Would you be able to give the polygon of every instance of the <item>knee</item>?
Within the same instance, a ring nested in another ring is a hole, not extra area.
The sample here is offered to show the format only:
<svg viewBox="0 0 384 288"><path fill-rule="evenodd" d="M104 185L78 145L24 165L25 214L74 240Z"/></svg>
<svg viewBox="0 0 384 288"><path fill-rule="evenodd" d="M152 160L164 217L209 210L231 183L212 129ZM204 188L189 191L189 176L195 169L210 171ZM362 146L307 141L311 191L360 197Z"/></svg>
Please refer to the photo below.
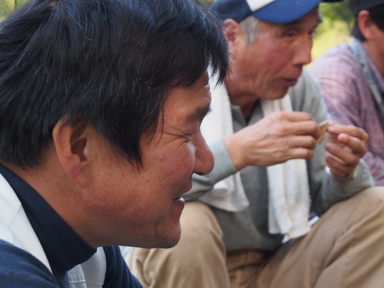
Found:
<svg viewBox="0 0 384 288"><path fill-rule="evenodd" d="M373 187L367 188L367 189L362 192L365 192L381 195L384 193L384 186L375 186Z"/></svg>
<svg viewBox="0 0 384 288"><path fill-rule="evenodd" d="M354 197L354 201L358 203L358 205L354 211L354 215L352 218L358 217L359 218L365 218L373 220L377 218L378 219L382 219L384 212L384 187L380 186L375 186L377 187L372 187L364 190Z"/></svg>
<svg viewBox="0 0 384 288"><path fill-rule="evenodd" d="M373 204L377 204L384 201L384 187L382 186L376 186L365 189L361 192L360 193L360 197L364 199L364 200L372 203Z"/></svg>
<svg viewBox="0 0 384 288"><path fill-rule="evenodd" d="M343 225L348 222L352 221L353 223L363 221L370 221L374 219L380 219L384 213L384 187L377 187L379 186L366 189L346 200L342 201L338 203L332 207L321 217L322 221L329 221L335 225Z"/></svg>

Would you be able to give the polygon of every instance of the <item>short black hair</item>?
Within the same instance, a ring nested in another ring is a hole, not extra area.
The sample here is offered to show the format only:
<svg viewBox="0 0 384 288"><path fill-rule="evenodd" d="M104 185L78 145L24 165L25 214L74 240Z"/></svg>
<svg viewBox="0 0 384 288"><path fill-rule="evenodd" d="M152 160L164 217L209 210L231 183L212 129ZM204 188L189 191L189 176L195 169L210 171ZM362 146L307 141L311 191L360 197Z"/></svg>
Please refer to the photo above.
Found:
<svg viewBox="0 0 384 288"><path fill-rule="evenodd" d="M42 151L52 139L52 131L57 122L63 119L73 126L79 118L93 127L123 156L132 163L141 164L140 138L147 131L154 133L171 85L188 86L196 82L210 66L213 72L219 74L219 81L223 81L228 67L227 43L221 32L221 23L195 0L32 0L21 7L0 24L0 161L25 169L40 165Z"/></svg>
<svg viewBox="0 0 384 288"><path fill-rule="evenodd" d="M367 10L369 13L371 21L376 24L379 29L384 32L384 4L371 8ZM357 16L356 16L354 24L354 27L352 28L351 35L355 38L363 42L367 40L361 32L358 25Z"/></svg>

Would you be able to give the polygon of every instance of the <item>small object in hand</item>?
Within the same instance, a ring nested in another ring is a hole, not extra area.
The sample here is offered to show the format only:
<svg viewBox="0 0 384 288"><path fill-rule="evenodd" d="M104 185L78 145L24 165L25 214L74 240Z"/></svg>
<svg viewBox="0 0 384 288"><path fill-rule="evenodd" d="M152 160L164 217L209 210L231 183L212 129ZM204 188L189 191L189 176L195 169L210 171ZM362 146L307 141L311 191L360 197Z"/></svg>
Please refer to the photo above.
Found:
<svg viewBox="0 0 384 288"><path fill-rule="evenodd" d="M327 120L325 121L324 121L318 125L321 133L319 138L317 139L317 143L319 144L323 141L325 134L325 133L327 130L329 126L329 121Z"/></svg>

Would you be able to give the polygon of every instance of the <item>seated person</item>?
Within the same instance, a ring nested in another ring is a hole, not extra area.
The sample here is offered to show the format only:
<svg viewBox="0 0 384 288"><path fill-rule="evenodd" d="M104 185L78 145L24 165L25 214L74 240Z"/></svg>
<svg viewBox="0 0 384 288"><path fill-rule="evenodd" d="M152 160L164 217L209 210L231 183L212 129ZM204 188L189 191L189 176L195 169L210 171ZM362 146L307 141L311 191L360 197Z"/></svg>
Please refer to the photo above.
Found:
<svg viewBox="0 0 384 288"><path fill-rule="evenodd" d="M342 43L332 48L310 65L309 70L319 81L328 111L333 119L346 125L354 125L363 129L368 133L369 139L367 146L368 152L362 157L368 165L376 185L384 186L384 95L384 1L367 0L363 1L350 0L349 4L355 17L355 24L352 31L353 39L350 43Z"/></svg>

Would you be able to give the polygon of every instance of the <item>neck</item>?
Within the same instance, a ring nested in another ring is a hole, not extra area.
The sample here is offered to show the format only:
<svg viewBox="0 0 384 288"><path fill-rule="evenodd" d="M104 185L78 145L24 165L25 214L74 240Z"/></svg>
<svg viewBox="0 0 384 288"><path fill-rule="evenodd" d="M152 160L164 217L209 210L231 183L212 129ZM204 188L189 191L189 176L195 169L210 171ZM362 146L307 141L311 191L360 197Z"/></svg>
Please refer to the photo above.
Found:
<svg viewBox="0 0 384 288"><path fill-rule="evenodd" d="M60 216L84 241L94 248L97 247L91 240L86 231L81 224L79 220L82 210L75 204L79 202L79 198L75 192L75 190L68 176L54 157L47 157L45 162L42 160L40 166L28 169L22 169L13 165L2 164L18 176L36 191ZM47 148L47 153L51 153L50 148Z"/></svg>
<svg viewBox="0 0 384 288"><path fill-rule="evenodd" d="M234 105L238 106L241 108L242 112L244 118L247 119L251 116L254 106L258 98L253 95L254 94L245 93L242 91L238 89L238 85L231 85L233 84L230 79L226 78L224 82L226 87L231 104Z"/></svg>
<svg viewBox="0 0 384 288"><path fill-rule="evenodd" d="M384 57L383 53L376 44L375 42L365 41L367 42L363 42L363 44L371 58L375 66L383 79L384 79Z"/></svg>

